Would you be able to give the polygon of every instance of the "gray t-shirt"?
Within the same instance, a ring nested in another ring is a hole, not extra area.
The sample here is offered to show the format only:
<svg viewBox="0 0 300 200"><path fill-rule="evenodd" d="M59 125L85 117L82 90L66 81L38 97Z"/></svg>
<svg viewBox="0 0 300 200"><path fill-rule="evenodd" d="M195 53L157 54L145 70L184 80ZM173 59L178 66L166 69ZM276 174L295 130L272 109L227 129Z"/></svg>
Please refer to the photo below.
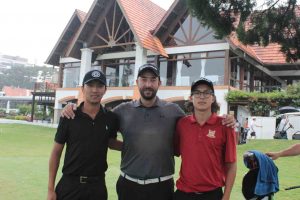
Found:
<svg viewBox="0 0 300 200"><path fill-rule="evenodd" d="M135 178L144 179L155 178L170 175L174 173L173 138L174 136L176 123L179 118L185 115L181 108L176 104L163 101L157 98L157 100L154 106L149 108L142 106L139 100L123 103L116 107L116 108L112 111L118 115L120 122L120 131L123 137L123 144L121 166L121 171L130 176Z"/></svg>

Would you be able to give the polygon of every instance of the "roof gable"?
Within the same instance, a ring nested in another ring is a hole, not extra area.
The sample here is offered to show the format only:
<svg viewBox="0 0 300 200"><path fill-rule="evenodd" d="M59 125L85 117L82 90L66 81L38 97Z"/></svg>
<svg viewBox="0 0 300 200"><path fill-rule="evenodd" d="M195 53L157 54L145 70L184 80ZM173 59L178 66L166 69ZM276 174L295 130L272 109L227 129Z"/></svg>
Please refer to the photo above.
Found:
<svg viewBox="0 0 300 200"><path fill-rule="evenodd" d="M166 11L160 7L149 0L118 0L119 4L122 9L124 14L132 29L139 43L145 48L158 53L167 57L167 55L159 39L154 37L151 32L156 28L160 21L166 13Z"/></svg>
<svg viewBox="0 0 300 200"><path fill-rule="evenodd" d="M68 23L60 36L58 40L47 59L46 59L45 63L57 66L59 65L59 60L62 55L64 55L67 48L69 44L70 44L83 21L86 15L87 14L82 11L76 9L70 19Z"/></svg>
<svg viewBox="0 0 300 200"><path fill-rule="evenodd" d="M159 38L161 42L165 47L176 46L186 46L206 44L213 43L225 42L225 40L219 40L214 38L214 31L211 29L201 24L196 17L194 17L189 13L187 5L186 0L175 0L166 14L155 29L153 34Z"/></svg>
<svg viewBox="0 0 300 200"><path fill-rule="evenodd" d="M138 42L141 46L145 48L161 54L167 56L164 49L159 40L151 35L151 31L156 27L160 20L164 15L166 11L161 8L149 0L95 0L78 32L75 36L68 49L66 55L71 57L80 58L80 49L84 46L94 49L94 53L105 53L100 51L106 47L106 51L113 51L112 48L121 50L121 46L126 51L126 44L130 45ZM125 30L119 31L122 35L116 35L120 27ZM126 28L126 24L123 23L127 23L129 28ZM125 18L123 21L122 14Z"/></svg>

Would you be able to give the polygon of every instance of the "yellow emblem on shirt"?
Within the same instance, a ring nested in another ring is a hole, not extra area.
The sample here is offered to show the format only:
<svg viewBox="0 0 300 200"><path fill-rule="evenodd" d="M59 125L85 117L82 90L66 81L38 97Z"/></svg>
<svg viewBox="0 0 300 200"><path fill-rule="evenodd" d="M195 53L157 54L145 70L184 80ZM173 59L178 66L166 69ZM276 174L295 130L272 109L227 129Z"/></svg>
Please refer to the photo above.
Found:
<svg viewBox="0 0 300 200"><path fill-rule="evenodd" d="M209 130L209 133L208 131L207 137L211 138L215 138L216 137L215 134L216 131L214 130Z"/></svg>

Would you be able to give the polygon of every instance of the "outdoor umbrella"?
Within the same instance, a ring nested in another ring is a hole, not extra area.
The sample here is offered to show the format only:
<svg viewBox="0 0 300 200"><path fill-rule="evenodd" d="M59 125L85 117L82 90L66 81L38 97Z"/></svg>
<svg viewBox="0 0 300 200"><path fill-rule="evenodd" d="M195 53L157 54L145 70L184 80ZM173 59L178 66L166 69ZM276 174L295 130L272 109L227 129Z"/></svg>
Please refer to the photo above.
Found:
<svg viewBox="0 0 300 200"><path fill-rule="evenodd" d="M299 110L294 107L290 106L283 106L285 107L280 107L279 109L279 113L282 114L292 112L299 112Z"/></svg>

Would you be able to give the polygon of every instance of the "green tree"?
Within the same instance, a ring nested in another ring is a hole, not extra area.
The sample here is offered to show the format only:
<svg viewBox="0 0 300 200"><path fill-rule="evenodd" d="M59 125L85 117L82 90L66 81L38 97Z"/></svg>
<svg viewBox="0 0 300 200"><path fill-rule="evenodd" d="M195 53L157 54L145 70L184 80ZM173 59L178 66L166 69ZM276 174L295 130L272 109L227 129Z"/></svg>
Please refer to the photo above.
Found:
<svg viewBox="0 0 300 200"><path fill-rule="evenodd" d="M22 105L18 105L17 107L19 110L19 114L24 115L24 116L31 113L32 106L31 105L21 104Z"/></svg>
<svg viewBox="0 0 300 200"><path fill-rule="evenodd" d="M42 71L43 75L48 74L53 75L56 71L57 70L52 68L46 67L31 67L15 66L9 69L0 69L0 89L1 91L4 86L11 86L29 89L34 89L34 83L36 80L32 78L37 77L39 71Z"/></svg>
<svg viewBox="0 0 300 200"><path fill-rule="evenodd" d="M263 5L268 8L261 10L263 9L258 10L256 0L188 0L188 5L192 14L200 20L202 24L215 29L215 38L222 38L229 35L235 30L239 39L239 40L246 44L256 44L266 46L270 43L277 43L281 45L281 51L286 55L287 61L292 62L300 58L300 18L296 14L298 9L296 0L288 0L284 1L276 0L265 0Z"/></svg>
<svg viewBox="0 0 300 200"><path fill-rule="evenodd" d="M253 115L268 116L271 110L278 112L279 107L288 106L300 107L300 83L297 84L289 85L286 90L269 92L268 93L250 92L235 90L228 92L225 99L229 103L237 105L241 104L242 105L247 105Z"/></svg>

